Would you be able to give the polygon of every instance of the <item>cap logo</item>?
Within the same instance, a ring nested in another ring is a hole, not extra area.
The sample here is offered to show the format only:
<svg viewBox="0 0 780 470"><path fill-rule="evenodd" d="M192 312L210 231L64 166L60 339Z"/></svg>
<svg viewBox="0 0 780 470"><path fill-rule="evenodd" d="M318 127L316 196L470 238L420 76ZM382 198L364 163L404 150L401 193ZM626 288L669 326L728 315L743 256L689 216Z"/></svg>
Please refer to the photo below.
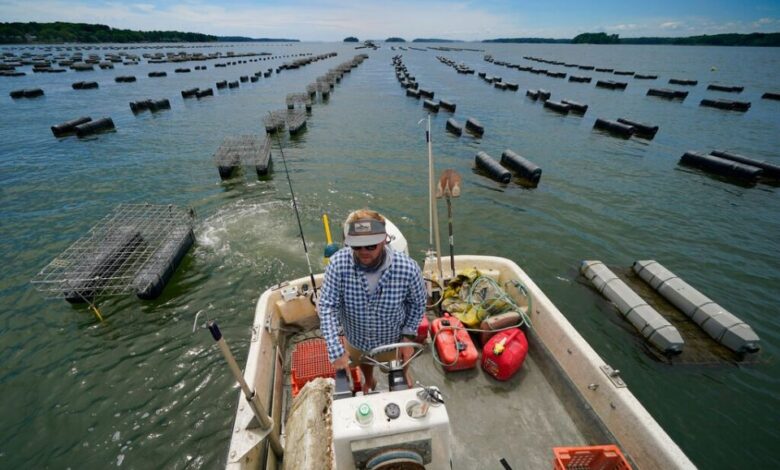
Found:
<svg viewBox="0 0 780 470"><path fill-rule="evenodd" d="M354 225L354 232L357 233L371 233L371 223L369 222L355 222Z"/></svg>

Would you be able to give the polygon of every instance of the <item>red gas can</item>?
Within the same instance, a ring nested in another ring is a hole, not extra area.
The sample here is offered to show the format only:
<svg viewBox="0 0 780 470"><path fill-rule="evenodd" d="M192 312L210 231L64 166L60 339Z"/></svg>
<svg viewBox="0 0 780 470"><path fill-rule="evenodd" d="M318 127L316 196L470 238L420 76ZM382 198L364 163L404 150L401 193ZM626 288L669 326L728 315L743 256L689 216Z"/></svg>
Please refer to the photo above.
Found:
<svg viewBox="0 0 780 470"><path fill-rule="evenodd" d="M498 380L504 381L510 379L521 367L526 357L528 350L528 345L526 337L522 330L518 328L506 330L495 335L488 341L483 350L482 363L482 368L489 374Z"/></svg>
<svg viewBox="0 0 780 470"><path fill-rule="evenodd" d="M429 322L428 318L424 315L417 329L417 335L414 341L418 343L423 344L428 336Z"/></svg>
<svg viewBox="0 0 780 470"><path fill-rule="evenodd" d="M434 319L431 325L431 332L439 358L445 371L456 371L474 368L478 359L479 354L467 331L463 328L463 324L456 318L449 315L449 313L445 313L444 317Z"/></svg>

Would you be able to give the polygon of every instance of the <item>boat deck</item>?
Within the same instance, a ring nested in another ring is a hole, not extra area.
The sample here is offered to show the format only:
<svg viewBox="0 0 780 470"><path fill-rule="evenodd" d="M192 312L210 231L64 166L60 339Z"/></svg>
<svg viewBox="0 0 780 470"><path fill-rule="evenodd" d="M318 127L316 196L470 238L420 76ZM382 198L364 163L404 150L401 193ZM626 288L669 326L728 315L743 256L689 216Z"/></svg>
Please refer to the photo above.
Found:
<svg viewBox="0 0 780 470"><path fill-rule="evenodd" d="M553 457L552 447L606 444L615 442L551 359L548 352L531 334L529 338L529 354L519 372L510 381L500 382L487 375L479 366L471 370L445 373L432 357L429 343L425 350L412 364L413 379L424 385L436 385L443 392L449 416L453 441L452 450L452 469L501 468L500 459L504 458L512 469L527 469L550 468ZM386 376L375 369L379 390L387 390ZM286 375L285 385L286 409L290 404L290 378ZM289 356L292 348L288 348L284 371L289 375Z"/></svg>

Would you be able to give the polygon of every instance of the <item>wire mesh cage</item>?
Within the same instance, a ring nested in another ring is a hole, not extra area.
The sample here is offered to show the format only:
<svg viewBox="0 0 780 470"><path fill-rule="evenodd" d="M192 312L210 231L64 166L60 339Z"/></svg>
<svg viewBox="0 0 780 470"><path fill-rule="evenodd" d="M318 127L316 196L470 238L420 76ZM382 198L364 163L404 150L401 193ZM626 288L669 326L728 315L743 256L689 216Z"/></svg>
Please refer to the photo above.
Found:
<svg viewBox="0 0 780 470"><path fill-rule="evenodd" d="M268 113L263 119L264 124L266 131L270 133L278 131L284 129L286 121L287 115L287 110L276 110Z"/></svg>
<svg viewBox="0 0 780 470"><path fill-rule="evenodd" d="M286 123L290 133L293 134L301 130L306 124L307 117L305 110L298 108L297 109L287 110Z"/></svg>
<svg viewBox="0 0 780 470"><path fill-rule="evenodd" d="M214 155L214 161L219 166L242 165L251 165L266 164L270 154L271 147L270 138L266 135L262 137L255 135L243 135L239 136L229 136L224 139L223 142Z"/></svg>
<svg viewBox="0 0 780 470"><path fill-rule="evenodd" d="M173 205L121 204L94 226L83 236L45 266L31 281L36 289L51 298L63 298L72 303L92 302L97 297L122 295L134 291L140 298L153 298L159 295L183 257L194 242L194 212Z"/></svg>
<svg viewBox="0 0 780 470"><path fill-rule="evenodd" d="M310 108L312 104L311 98L308 93L291 93L286 96L286 104L289 109L293 109L296 105L300 106L304 106Z"/></svg>

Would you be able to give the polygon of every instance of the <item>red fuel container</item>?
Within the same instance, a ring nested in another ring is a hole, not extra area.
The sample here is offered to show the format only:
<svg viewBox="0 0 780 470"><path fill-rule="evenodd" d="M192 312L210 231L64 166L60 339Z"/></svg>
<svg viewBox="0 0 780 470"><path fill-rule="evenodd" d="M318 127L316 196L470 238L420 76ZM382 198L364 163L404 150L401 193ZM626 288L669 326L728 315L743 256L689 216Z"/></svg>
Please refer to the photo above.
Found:
<svg viewBox="0 0 780 470"><path fill-rule="evenodd" d="M521 367L526 357L528 350L528 345L526 337L522 330L518 328L506 330L495 335L488 341L483 350L482 361L482 368L489 374L498 380L504 381L510 379Z"/></svg>
<svg viewBox="0 0 780 470"><path fill-rule="evenodd" d="M475 367L479 356L478 350L476 348L467 331L463 328L463 324L456 318L449 315L449 313L445 313L444 317L434 319L431 325L431 332L439 358L445 371L456 371L470 369Z"/></svg>
<svg viewBox="0 0 780 470"><path fill-rule="evenodd" d="M429 322L428 317L424 315L417 329L417 335L414 341L418 343L423 344L425 341L428 335L429 326Z"/></svg>

